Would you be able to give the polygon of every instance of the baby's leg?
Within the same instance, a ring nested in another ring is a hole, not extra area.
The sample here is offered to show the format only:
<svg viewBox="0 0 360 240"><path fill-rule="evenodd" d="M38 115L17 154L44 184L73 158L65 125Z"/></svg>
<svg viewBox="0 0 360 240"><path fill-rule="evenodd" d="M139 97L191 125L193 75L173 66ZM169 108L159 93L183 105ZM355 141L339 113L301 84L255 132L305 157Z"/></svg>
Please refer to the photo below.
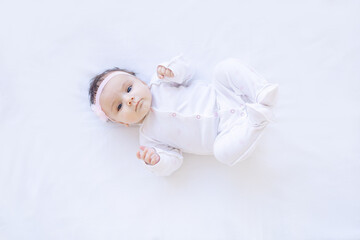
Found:
<svg viewBox="0 0 360 240"><path fill-rule="evenodd" d="M214 73L214 81L215 85L221 85L226 88L230 89L240 96L242 95L246 95L248 100L253 103L259 103L268 106L272 106L275 104L278 90L278 85L269 83L268 84L267 80L252 69L239 61L239 60L234 58L230 58L220 62L215 68Z"/></svg>
<svg viewBox="0 0 360 240"><path fill-rule="evenodd" d="M236 124L232 127L221 132L220 133L215 140L214 145L214 155L217 160L227 165L232 166L241 161L247 158L253 151L259 138L260 138L266 125L267 124L253 124L248 117L243 121Z"/></svg>

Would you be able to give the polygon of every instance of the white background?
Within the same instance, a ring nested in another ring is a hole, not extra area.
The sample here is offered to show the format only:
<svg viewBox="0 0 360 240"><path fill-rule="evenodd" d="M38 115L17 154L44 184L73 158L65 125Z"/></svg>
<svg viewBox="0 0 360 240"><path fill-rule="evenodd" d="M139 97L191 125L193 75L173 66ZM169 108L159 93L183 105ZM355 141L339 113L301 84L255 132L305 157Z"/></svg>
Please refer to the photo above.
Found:
<svg viewBox="0 0 360 240"><path fill-rule="evenodd" d="M110 0L94 2L88 1L22 1L0 1L0 240L27 239L41 240L56 239L211 239L360 239L360 2L347 0L309 1L196 1L192 0L162 1L128 1ZM104 70L116 66L135 71L141 79L148 81L158 63L168 60L182 52L197 70L197 79L211 82L213 67L220 61L228 57L237 57L251 65L270 81L280 85L280 97L276 110L277 122L269 126L251 158L231 168L217 162L215 158L185 154L184 166L169 178L157 177L148 172L135 156L138 146L138 129L103 123L91 112L87 94L90 78Z"/></svg>

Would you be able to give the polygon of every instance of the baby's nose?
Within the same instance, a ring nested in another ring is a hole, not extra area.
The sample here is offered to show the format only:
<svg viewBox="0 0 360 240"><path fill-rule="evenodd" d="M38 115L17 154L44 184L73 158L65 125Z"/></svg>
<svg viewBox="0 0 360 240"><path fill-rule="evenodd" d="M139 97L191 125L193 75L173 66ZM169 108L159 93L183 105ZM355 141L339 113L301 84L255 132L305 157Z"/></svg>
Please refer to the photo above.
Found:
<svg viewBox="0 0 360 240"><path fill-rule="evenodd" d="M134 100L134 97L131 97L128 102L128 105L131 105Z"/></svg>

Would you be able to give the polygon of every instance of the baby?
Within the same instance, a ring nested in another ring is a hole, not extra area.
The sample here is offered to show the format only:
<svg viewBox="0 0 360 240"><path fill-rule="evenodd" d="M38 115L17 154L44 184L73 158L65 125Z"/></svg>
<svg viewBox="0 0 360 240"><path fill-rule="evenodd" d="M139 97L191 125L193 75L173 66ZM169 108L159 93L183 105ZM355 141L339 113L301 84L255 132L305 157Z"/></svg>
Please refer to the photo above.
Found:
<svg viewBox="0 0 360 240"><path fill-rule="evenodd" d="M115 122L127 126L136 124L140 125L140 149L136 154L138 158L144 161L144 166L157 175L164 176L170 175L182 165L183 159L182 152L204 155L214 155L217 160L231 166L248 157L253 150L265 127L272 118L272 108L275 104L278 91L278 85L269 83L256 72L236 59L228 59L221 62L216 66L212 83L208 84L200 81L190 83L193 74L187 61L180 55L167 62L158 65L157 70L148 85L137 77L135 73L122 69L116 68L105 71L92 79L89 91L91 106L93 110L102 120Z"/></svg>

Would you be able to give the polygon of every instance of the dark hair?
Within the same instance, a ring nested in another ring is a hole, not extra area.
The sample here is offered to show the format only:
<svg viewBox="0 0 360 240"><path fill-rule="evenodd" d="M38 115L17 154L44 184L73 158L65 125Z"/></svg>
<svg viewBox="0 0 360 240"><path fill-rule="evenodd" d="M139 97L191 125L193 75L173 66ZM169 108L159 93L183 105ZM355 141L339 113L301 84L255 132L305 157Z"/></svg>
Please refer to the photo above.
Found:
<svg viewBox="0 0 360 240"><path fill-rule="evenodd" d="M136 74L134 72L126 70L127 69L121 69L117 67L114 67L114 68L106 70L100 74L91 79L90 84L89 90L90 104L94 104L95 102L95 97L98 89L101 83L105 78L105 76L109 73L116 71L122 71L130 74L134 76L136 76Z"/></svg>

